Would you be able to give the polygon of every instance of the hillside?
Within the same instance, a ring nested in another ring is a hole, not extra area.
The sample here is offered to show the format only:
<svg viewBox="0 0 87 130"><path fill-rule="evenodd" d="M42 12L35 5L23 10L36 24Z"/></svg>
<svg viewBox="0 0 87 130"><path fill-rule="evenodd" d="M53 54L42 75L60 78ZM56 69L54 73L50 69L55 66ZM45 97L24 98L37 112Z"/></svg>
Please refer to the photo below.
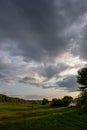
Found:
<svg viewBox="0 0 87 130"><path fill-rule="evenodd" d="M40 103L42 101L38 100L25 100L20 98L14 97L10 97L6 95L2 94L0 94L0 103Z"/></svg>
<svg viewBox="0 0 87 130"><path fill-rule="evenodd" d="M7 95L0 94L0 102L5 103L6 102L10 103L14 102L15 103L24 103L28 101L25 100L20 98L5 96Z"/></svg>

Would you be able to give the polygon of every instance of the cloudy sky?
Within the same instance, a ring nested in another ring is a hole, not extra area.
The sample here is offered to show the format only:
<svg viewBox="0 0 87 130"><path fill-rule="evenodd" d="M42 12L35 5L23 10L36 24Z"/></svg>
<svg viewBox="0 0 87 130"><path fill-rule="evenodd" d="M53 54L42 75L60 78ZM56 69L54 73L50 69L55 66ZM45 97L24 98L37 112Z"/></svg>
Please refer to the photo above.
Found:
<svg viewBox="0 0 87 130"><path fill-rule="evenodd" d="M77 70L87 65L87 6L87 0L0 0L0 93L6 94L8 95L21 97L27 99L41 99L44 97L49 98L58 97L62 97L66 95L76 96L78 92L76 91L78 87L76 80Z"/></svg>

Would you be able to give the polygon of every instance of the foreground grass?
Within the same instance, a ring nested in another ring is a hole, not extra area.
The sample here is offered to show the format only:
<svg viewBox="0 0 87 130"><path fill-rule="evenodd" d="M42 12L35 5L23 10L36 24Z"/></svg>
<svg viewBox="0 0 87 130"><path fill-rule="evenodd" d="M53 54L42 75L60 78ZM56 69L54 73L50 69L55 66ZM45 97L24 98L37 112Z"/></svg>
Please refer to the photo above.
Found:
<svg viewBox="0 0 87 130"><path fill-rule="evenodd" d="M0 104L0 130L87 130L87 113L83 111L76 108L51 108L48 106L26 104Z"/></svg>

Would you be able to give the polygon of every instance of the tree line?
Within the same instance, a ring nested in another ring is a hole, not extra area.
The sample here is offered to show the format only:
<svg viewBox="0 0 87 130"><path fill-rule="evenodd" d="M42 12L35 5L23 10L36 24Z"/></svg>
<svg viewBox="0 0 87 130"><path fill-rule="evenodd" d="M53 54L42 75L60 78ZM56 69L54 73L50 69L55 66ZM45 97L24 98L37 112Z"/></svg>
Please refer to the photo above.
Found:
<svg viewBox="0 0 87 130"><path fill-rule="evenodd" d="M50 100L50 105L53 107L64 107L68 106L72 101L73 103L73 98L70 96L65 96L61 99L53 98L51 102ZM42 105L45 105L49 103L49 100L45 98L42 100Z"/></svg>
<svg viewBox="0 0 87 130"><path fill-rule="evenodd" d="M0 95L0 102L3 103L7 103L5 102L12 103L26 103L27 101L23 99L11 97L1 94Z"/></svg>

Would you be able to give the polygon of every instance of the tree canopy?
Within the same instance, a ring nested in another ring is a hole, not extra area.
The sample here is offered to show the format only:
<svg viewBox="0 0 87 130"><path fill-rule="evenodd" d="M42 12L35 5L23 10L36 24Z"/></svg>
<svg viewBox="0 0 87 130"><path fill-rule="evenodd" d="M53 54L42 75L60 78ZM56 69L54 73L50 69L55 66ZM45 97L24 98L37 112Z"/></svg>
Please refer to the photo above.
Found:
<svg viewBox="0 0 87 130"><path fill-rule="evenodd" d="M77 82L83 86L81 87L79 87L81 91L81 92L78 99L77 104L79 106L83 106L87 111L87 67L86 67L84 68L83 68L78 71Z"/></svg>
<svg viewBox="0 0 87 130"><path fill-rule="evenodd" d="M49 104L49 100L45 98L43 98L42 103L42 105L46 105L48 102Z"/></svg>
<svg viewBox="0 0 87 130"><path fill-rule="evenodd" d="M87 88L87 67L83 68L78 71L77 82L82 85L84 86L79 88L82 89L83 89Z"/></svg>

